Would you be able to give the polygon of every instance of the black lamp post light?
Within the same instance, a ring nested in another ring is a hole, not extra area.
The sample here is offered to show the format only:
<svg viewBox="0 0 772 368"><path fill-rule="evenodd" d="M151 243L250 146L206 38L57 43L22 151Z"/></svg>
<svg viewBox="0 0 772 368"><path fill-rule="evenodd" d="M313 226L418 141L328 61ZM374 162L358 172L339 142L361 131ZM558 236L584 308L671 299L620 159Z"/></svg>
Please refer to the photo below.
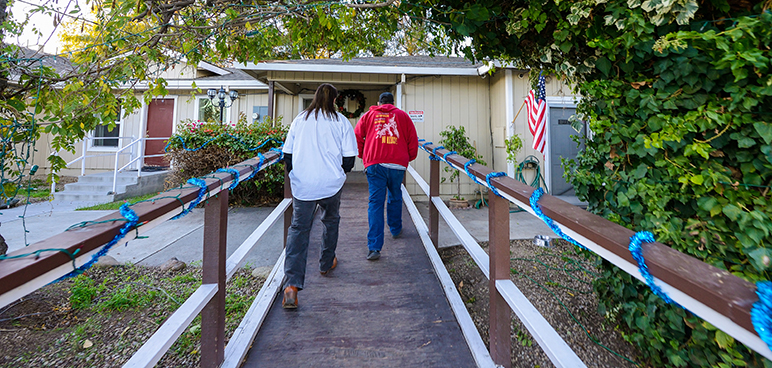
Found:
<svg viewBox="0 0 772 368"><path fill-rule="evenodd" d="M217 96L219 100L220 118L220 123L222 126L223 118L224 108L232 106L233 102L238 98L238 92L232 89L228 94L222 86L219 90L213 88L208 90L207 94L211 102L214 104L213 101L214 97ZM229 96L231 101L230 105L226 106L225 103L226 96Z"/></svg>

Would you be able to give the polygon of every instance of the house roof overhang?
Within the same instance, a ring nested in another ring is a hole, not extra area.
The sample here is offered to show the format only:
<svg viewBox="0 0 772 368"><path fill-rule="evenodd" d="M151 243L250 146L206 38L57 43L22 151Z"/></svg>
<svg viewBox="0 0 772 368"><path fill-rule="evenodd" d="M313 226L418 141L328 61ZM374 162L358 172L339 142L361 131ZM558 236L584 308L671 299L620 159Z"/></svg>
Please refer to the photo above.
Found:
<svg viewBox="0 0 772 368"><path fill-rule="evenodd" d="M204 89L226 87L230 89L237 88L257 90L263 89L267 90L268 86L256 80L238 80L218 79L206 80L180 79L178 80L170 79L166 81L166 90L185 90L194 89L194 82L195 84L195 88ZM136 90L144 90L148 89L148 82L140 82L135 84L125 84L120 87L123 88L132 88Z"/></svg>
<svg viewBox="0 0 772 368"><path fill-rule="evenodd" d="M355 58L347 60L339 59L278 60L234 65L234 67L240 69L261 80L266 80L268 72L309 72L370 74L411 75L437 75L460 76L480 76L479 68L482 64L474 64L464 58L449 57L401 56L399 57L385 57Z"/></svg>
<svg viewBox="0 0 772 368"><path fill-rule="evenodd" d="M265 71L318 72L360 73L367 74L399 74L422 75L444 75L467 76L479 76L477 68L456 68L434 67L408 67L394 66L334 65L326 65L322 66L317 64L284 64L271 62L273 63L249 63L235 66L244 70Z"/></svg>

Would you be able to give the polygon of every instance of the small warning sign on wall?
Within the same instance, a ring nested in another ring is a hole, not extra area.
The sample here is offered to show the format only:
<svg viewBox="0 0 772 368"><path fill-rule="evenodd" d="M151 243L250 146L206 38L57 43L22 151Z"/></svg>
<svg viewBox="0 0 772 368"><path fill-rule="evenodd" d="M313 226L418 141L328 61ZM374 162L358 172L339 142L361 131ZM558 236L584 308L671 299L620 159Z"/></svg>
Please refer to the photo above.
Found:
<svg viewBox="0 0 772 368"><path fill-rule="evenodd" d="M408 114L411 119L414 123L423 123L424 121L424 111L420 110L422 111L408 111Z"/></svg>

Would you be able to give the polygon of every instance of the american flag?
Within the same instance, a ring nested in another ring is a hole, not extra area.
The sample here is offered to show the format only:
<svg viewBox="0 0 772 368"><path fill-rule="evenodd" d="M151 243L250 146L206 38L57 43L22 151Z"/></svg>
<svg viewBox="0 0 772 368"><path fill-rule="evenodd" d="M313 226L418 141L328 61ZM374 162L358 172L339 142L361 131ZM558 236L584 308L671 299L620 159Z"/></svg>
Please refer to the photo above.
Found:
<svg viewBox="0 0 772 368"><path fill-rule="evenodd" d="M536 150L543 154L546 144L546 102L546 93L544 76L540 73L538 80L538 91L531 90L525 100L527 107L528 121L529 129L534 138L532 147Z"/></svg>

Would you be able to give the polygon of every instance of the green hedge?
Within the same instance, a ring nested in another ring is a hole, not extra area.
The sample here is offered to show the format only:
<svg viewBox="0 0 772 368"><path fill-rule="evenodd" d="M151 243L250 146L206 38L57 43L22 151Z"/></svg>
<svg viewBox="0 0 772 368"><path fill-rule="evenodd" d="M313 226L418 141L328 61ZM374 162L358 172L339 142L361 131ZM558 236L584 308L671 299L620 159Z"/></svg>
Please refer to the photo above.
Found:
<svg viewBox="0 0 772 368"><path fill-rule="evenodd" d="M279 148L285 138L288 128L282 125L280 118L275 125L270 122L248 124L243 114L236 124L205 123L188 120L182 121L175 135L171 137L167 149L166 157L171 161L173 171L167 180L167 188L181 185L190 178L204 176L218 169L227 167L257 156L258 152L264 153L271 148ZM242 183L231 192L229 199L230 204L247 205L261 205L279 202L283 197L284 171L283 161L261 170L253 179ZM271 139L262 148L251 150Z"/></svg>
<svg viewBox="0 0 772 368"><path fill-rule="evenodd" d="M599 37L590 43L602 56L596 65L602 76L579 84L582 94L588 97L580 106L589 117L593 138L586 142L586 149L568 165L573 173L571 180L579 197L590 204L590 210L631 229L652 231L659 241L751 282L771 279L770 262L772 255L772 214L770 186L772 181L772 78L770 67L772 36L772 14L759 10L759 15L740 17L722 22L692 22L686 26L641 24L641 28L627 27L613 37ZM602 314L622 320L627 328L626 338L636 344L648 360L656 366L772 367L772 363L712 326L680 308L667 305L640 282L604 261L604 275L595 284ZM629 23L643 18L639 8L624 14Z"/></svg>

